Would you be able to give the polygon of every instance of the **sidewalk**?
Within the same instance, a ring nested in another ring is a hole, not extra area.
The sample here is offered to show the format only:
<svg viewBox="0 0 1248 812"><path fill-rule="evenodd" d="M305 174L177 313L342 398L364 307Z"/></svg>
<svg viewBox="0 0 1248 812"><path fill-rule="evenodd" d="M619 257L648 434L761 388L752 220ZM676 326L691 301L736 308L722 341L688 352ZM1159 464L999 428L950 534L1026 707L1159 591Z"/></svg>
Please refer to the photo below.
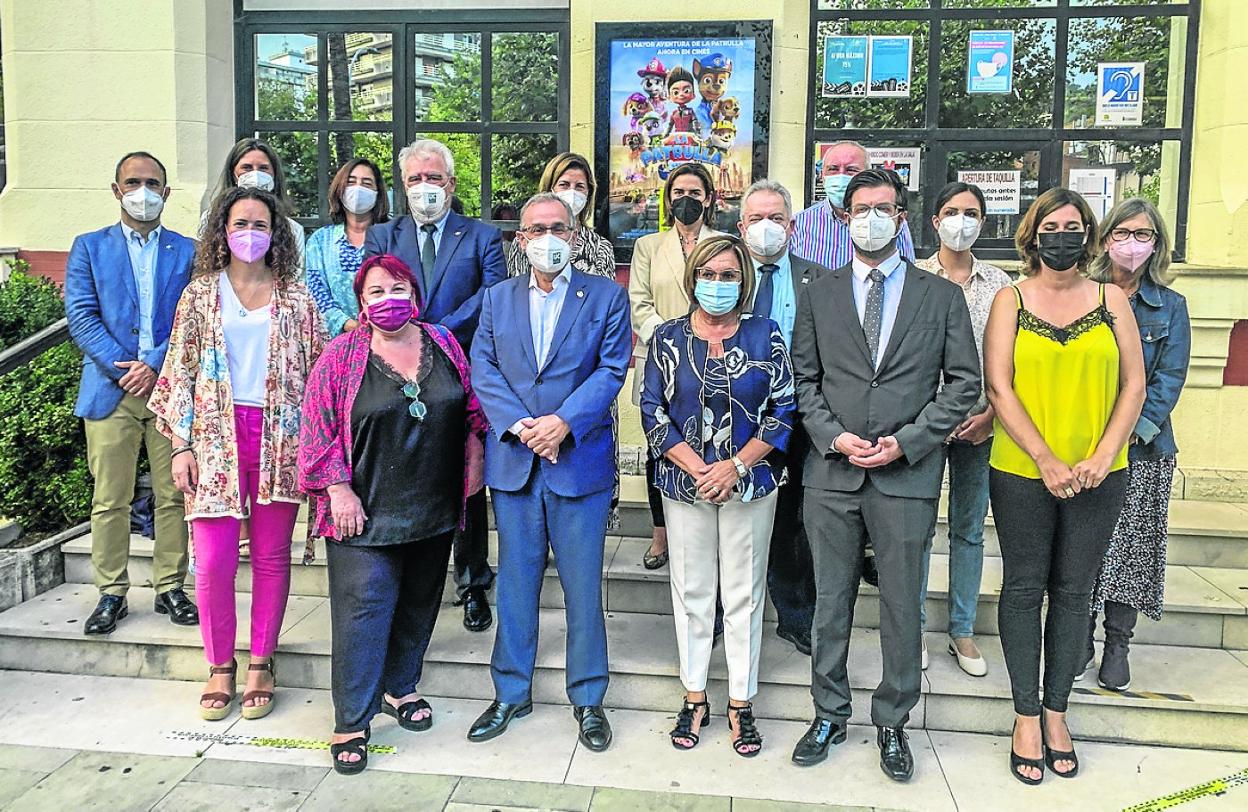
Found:
<svg viewBox="0 0 1248 812"><path fill-rule="evenodd" d="M793 721L759 720L767 742L762 756L748 761L732 754L719 710L697 750L683 754L672 750L665 736L673 721L668 713L611 711L616 740L607 754L595 754L578 747L569 707L543 704L498 740L476 746L465 741L464 732L484 702L431 698L438 720L427 734L407 734L383 716L374 723L372 743L388 752L373 753L366 774L348 778L333 774L323 742L333 722L328 691L280 688L275 712L265 720L206 723L195 712L199 683L3 671L0 682L0 810L197 810L201 809L352 810L677 810L728 812L794 812L824 808L942 810L1123 809L1248 769L1248 754L1079 742L1083 773L1072 782L1049 777L1040 788L1024 787L1007 775L1008 738L914 729L911 740L916 756L916 779L908 785L893 784L879 772L873 729L857 726L823 766L802 770L788 764L789 751L805 726ZM1182 806L1184 810L1248 809L1248 786L1235 786L1220 796L1208 794Z"/></svg>

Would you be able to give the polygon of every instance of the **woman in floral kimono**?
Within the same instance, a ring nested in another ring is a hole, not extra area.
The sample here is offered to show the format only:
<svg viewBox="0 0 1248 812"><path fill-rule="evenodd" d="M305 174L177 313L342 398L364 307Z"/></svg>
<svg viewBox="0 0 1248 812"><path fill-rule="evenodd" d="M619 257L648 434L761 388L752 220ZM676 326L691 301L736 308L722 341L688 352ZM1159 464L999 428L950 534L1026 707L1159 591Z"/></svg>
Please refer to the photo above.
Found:
<svg viewBox="0 0 1248 812"><path fill-rule="evenodd" d="M298 488L297 463L301 407L307 376L326 341L322 320L299 276L299 252L275 196L259 189L236 187L221 195L208 215L195 261L195 275L179 302L166 359L149 403L160 431L172 440L172 467L175 484L184 494L195 547L196 587L205 652L212 668L199 710L206 721L229 717L235 698L236 585L241 519L250 517L252 579L250 662L241 706L244 719L260 718L271 712L275 683L273 656L289 593L292 534L302 496Z"/></svg>

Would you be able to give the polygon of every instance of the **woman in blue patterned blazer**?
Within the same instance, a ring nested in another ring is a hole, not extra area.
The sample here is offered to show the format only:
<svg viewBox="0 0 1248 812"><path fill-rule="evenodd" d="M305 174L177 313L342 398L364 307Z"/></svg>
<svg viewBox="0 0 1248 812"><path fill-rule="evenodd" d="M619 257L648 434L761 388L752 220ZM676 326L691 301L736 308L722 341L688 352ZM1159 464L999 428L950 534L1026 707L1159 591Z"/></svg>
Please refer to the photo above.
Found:
<svg viewBox="0 0 1248 812"><path fill-rule="evenodd" d="M641 401L642 422L656 466L656 484L662 495L669 536L671 586L681 674L688 695L670 737L676 749L692 749L711 713L706 693L717 586L722 596L729 689L728 713L734 751L747 758L757 755L763 744L753 718L751 701L757 690L768 551L778 487L785 479L783 454L791 433L795 409L794 384L790 360L777 324L769 319L748 317L755 287L755 273L748 251L737 237L716 234L701 241L685 263L684 286L694 306L689 314L657 327L651 341Z"/></svg>

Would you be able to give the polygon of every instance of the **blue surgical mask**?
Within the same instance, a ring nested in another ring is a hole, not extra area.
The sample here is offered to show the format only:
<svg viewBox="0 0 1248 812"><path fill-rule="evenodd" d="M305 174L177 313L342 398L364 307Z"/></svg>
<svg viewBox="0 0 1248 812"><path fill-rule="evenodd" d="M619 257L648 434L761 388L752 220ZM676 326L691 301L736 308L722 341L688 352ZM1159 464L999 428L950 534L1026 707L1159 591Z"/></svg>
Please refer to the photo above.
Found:
<svg viewBox="0 0 1248 812"><path fill-rule="evenodd" d="M698 280L695 285L695 297L702 308L710 315L719 316L731 312L737 305L740 294L740 282L734 282Z"/></svg>
<svg viewBox="0 0 1248 812"><path fill-rule="evenodd" d="M852 176L845 174L837 174L823 176L823 185L825 193L830 203L837 208L843 208L844 199L844 195Z"/></svg>

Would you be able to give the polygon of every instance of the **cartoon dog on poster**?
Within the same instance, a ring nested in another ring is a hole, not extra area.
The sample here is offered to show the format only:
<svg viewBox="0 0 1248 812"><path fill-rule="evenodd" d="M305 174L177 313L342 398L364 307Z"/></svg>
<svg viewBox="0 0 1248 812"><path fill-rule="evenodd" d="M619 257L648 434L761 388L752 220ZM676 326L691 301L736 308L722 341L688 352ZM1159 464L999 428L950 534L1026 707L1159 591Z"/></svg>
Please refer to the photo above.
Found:
<svg viewBox="0 0 1248 812"><path fill-rule="evenodd" d="M666 118L666 87L667 71L660 59L656 57L650 60L645 67L636 72L641 81L641 87L652 109L659 115L660 119Z"/></svg>
<svg viewBox="0 0 1248 812"><path fill-rule="evenodd" d="M639 121L642 116L652 110L651 104L645 95L639 92L633 92L626 100L622 109L622 114L629 119L629 128L635 131L639 125Z"/></svg>
<svg viewBox="0 0 1248 812"><path fill-rule="evenodd" d="M639 124L641 133L646 139L648 146L654 147L661 145L663 138L663 120L656 111L652 110L640 117Z"/></svg>
<svg viewBox="0 0 1248 812"><path fill-rule="evenodd" d="M692 63L692 70L702 100L697 108L697 115L705 130L709 130L713 120L712 113L712 106L723 97L733 70L732 60L717 52L708 55L704 60L694 59Z"/></svg>
<svg viewBox="0 0 1248 812"><path fill-rule="evenodd" d="M735 97L724 97L715 102L711 108L711 118L713 123L721 121L727 121L735 123L740 114L740 105L738 101Z"/></svg>

